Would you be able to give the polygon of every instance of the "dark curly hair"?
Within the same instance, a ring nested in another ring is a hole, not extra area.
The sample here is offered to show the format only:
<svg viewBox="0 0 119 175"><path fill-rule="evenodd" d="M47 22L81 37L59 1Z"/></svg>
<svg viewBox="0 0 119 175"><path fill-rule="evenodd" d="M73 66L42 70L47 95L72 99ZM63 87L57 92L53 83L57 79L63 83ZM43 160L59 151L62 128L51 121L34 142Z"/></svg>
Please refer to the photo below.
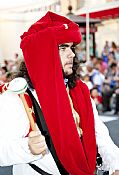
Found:
<svg viewBox="0 0 119 175"><path fill-rule="evenodd" d="M75 51L75 49L72 49L72 50L75 55L73 62L73 66L72 70L73 68L73 73L72 74L67 76L65 74L64 77L65 78L69 79L68 80L68 87L71 89L75 87L76 86L76 82L79 78L80 80L80 73L81 69L80 66L80 62L76 56Z"/></svg>
<svg viewBox="0 0 119 175"><path fill-rule="evenodd" d="M15 75L15 77L21 77L25 78L27 82L29 87L32 89L34 89L33 85L30 78L24 61L25 60L21 61L20 65L18 69L18 71Z"/></svg>
<svg viewBox="0 0 119 175"><path fill-rule="evenodd" d="M78 61L77 57L75 57L73 63L73 72L72 74L67 76L66 75L65 76L63 71L64 79L65 78L69 79L68 80L68 87L70 88L74 88L76 85L77 78L78 80L80 77L80 72L79 59ZM27 82L29 87L32 89L34 89L34 88L28 73L24 60L22 61L21 61L18 71L15 75L15 77L21 77L25 78Z"/></svg>

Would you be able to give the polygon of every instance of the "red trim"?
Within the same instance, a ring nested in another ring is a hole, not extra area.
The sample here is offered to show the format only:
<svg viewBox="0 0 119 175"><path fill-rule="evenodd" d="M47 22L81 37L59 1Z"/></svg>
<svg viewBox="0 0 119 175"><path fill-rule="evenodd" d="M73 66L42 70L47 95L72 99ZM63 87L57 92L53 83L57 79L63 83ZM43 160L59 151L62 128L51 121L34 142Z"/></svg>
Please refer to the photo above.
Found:
<svg viewBox="0 0 119 175"><path fill-rule="evenodd" d="M100 19L104 18L108 19L106 18L114 18L119 17L119 8L114 8L116 9L110 9L97 12L91 13L90 17L93 18L100 18Z"/></svg>
<svg viewBox="0 0 119 175"><path fill-rule="evenodd" d="M90 18L94 18L105 19L115 18L119 17L119 7L117 8L109 9L95 12L91 12L90 14ZM86 14L82 14L81 16L86 16Z"/></svg>

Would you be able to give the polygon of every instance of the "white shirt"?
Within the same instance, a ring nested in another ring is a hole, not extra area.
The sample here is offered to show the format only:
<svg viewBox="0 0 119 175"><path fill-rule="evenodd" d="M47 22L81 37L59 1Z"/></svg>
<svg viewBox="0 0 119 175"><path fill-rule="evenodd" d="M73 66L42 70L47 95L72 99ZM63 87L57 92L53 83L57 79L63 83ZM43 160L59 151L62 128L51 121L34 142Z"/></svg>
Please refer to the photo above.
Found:
<svg viewBox="0 0 119 175"><path fill-rule="evenodd" d="M26 136L29 130L29 122L23 105L20 99L16 94L7 91L0 95L0 166L6 166L13 165L13 175L38 175L38 173L30 167L27 163L31 162L35 164L47 172L52 174L55 175L60 175L59 171L50 152L43 157L41 156L43 155L32 155L30 152L28 145L28 138L24 136ZM111 173L116 170L119 169L119 149L112 141L109 135L108 129L106 127L101 121L98 115L95 105L94 101L92 101L93 108L95 120L96 139L98 146L99 152L104 160L104 164L103 168L107 169L105 170L110 170L110 174Z"/></svg>

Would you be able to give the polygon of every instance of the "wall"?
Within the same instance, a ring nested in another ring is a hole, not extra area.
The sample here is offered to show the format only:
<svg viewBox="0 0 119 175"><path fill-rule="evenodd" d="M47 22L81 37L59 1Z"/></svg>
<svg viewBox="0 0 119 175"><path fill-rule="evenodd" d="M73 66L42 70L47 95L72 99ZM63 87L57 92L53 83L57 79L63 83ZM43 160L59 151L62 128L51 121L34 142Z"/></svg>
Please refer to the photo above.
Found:
<svg viewBox="0 0 119 175"><path fill-rule="evenodd" d="M23 32L27 31L30 26L35 22L41 18L46 12L44 11L41 12L37 12L22 14L17 15L17 14L9 16L11 15L9 15L1 18L0 21L0 61L1 63L3 59L14 59L14 53L18 52L21 56L22 54L20 47L20 41L21 41L20 37L23 33Z"/></svg>
<svg viewBox="0 0 119 175"><path fill-rule="evenodd" d="M100 56L104 46L106 40L110 42L114 41L118 46L119 44L119 19L112 19L108 20L101 23L104 25L98 26L98 32L96 32L96 38L97 48L99 55Z"/></svg>
<svg viewBox="0 0 119 175"><path fill-rule="evenodd" d="M24 26L24 22L23 24L22 20L8 19L10 20L4 20L0 21L0 47L2 51L2 57L5 59L9 59L13 58L15 52L20 53L20 47L19 49L20 40L20 36L22 33Z"/></svg>
<svg viewBox="0 0 119 175"><path fill-rule="evenodd" d="M41 1L40 4L35 4L35 6L28 6L28 9L27 6L20 8L13 9L9 12L1 12L0 10L0 63L1 63L3 59L14 59L14 53L18 52L21 56L22 54L20 47L20 35L22 35L24 31L27 31L31 24L32 24L42 17L48 10L56 10L59 1L57 0L51 0L47 2L47 0L45 0L44 3L44 5ZM15 12L15 13L12 12L16 11Z"/></svg>

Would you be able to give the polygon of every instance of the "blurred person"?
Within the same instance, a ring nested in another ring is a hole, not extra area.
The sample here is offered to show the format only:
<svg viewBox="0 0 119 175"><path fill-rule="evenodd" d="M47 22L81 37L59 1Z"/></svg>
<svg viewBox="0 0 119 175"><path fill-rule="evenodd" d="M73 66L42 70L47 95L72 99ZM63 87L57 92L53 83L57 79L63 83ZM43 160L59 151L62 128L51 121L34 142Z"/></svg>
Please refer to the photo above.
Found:
<svg viewBox="0 0 119 175"><path fill-rule="evenodd" d="M17 54L16 52L14 55L15 60L18 60L19 56L18 52Z"/></svg>
<svg viewBox="0 0 119 175"><path fill-rule="evenodd" d="M108 50L109 52L110 48L109 41L105 41L105 43L104 48Z"/></svg>
<svg viewBox="0 0 119 175"><path fill-rule="evenodd" d="M94 101L96 105L96 107L99 113L102 113L103 108L102 101L102 97L98 91L98 89L96 88L92 88L91 91L91 96Z"/></svg>
<svg viewBox="0 0 119 175"><path fill-rule="evenodd" d="M7 68L9 72L16 72L17 70L17 65L15 60L10 60L12 59L8 60L6 61L8 61Z"/></svg>
<svg viewBox="0 0 119 175"><path fill-rule="evenodd" d="M97 57L93 56L90 56L90 61L92 62L94 67L96 66L98 59L97 61Z"/></svg>
<svg viewBox="0 0 119 175"><path fill-rule="evenodd" d="M84 75L82 79L83 79L84 83L85 82L89 89L90 91L93 87L93 85L91 81L90 82L90 77L87 73L86 75Z"/></svg>
<svg viewBox="0 0 119 175"><path fill-rule="evenodd" d="M77 74L78 66L74 51L76 44L80 43L81 39L81 35L78 25L64 17L51 12L49 12L29 28L30 29L21 36L21 46L25 61L21 66L20 71L18 76L25 77L23 78L18 77L5 86L0 89L6 90L0 97L0 142L0 166L4 166L13 165L13 175L36 175L40 172L39 174L54 175L93 175L95 170L96 160L96 143L103 162L102 168L110 172L110 174L117 175L119 174L119 148L114 144L109 135L109 131L99 118L95 105L95 103L90 97L90 93L85 83L82 82ZM37 124L36 130L31 130L29 122L22 102L18 95L14 93L19 90L21 91L26 88L25 94L27 103L29 101L29 109ZM40 105L42 110L40 112Z"/></svg>
<svg viewBox="0 0 119 175"><path fill-rule="evenodd" d="M4 61L5 66L6 66L8 72L8 66L9 62L6 58Z"/></svg>
<svg viewBox="0 0 119 175"><path fill-rule="evenodd" d="M115 51L115 58L118 63L119 61L119 47L118 45Z"/></svg>
<svg viewBox="0 0 119 175"><path fill-rule="evenodd" d="M94 67L93 63L90 61L86 63L87 69L87 73L88 73L90 77L90 81L92 82L93 86L94 87L98 88L98 91L101 92L102 90L102 85L104 81L104 75L100 72L101 66L99 62L98 61L95 67Z"/></svg>
<svg viewBox="0 0 119 175"><path fill-rule="evenodd" d="M108 55L108 68L112 63L116 63L115 58L114 52L110 52Z"/></svg>
<svg viewBox="0 0 119 175"><path fill-rule="evenodd" d="M105 47L102 52L102 58L105 63L108 64L108 56L109 52Z"/></svg>
<svg viewBox="0 0 119 175"><path fill-rule="evenodd" d="M3 84L7 82L7 78L6 73L0 73L0 84Z"/></svg>
<svg viewBox="0 0 119 175"><path fill-rule="evenodd" d="M119 114L119 61L117 64L117 69L116 74L114 78L115 83L116 81L115 95L116 100L115 113L113 114Z"/></svg>
<svg viewBox="0 0 119 175"><path fill-rule="evenodd" d="M109 42L107 41L105 41L105 43L102 53L102 58L103 60L107 65L108 61L108 55L110 51L110 49Z"/></svg>
<svg viewBox="0 0 119 175"><path fill-rule="evenodd" d="M116 87L117 85L117 81L115 81L115 77L117 73L117 65L116 63L112 63L108 69L107 70L106 76L103 84L102 91L103 97L102 95L103 99L103 112L110 111L111 111L110 102L110 100L112 96L115 92Z"/></svg>
<svg viewBox="0 0 119 175"><path fill-rule="evenodd" d="M104 62L102 58L98 57L97 60L97 64L98 62L99 66L95 66L95 68L98 67L100 71L104 76L108 67L107 63Z"/></svg>
<svg viewBox="0 0 119 175"><path fill-rule="evenodd" d="M119 116L119 87L115 90L116 98L116 105L114 114L118 114Z"/></svg>
<svg viewBox="0 0 119 175"><path fill-rule="evenodd" d="M2 64L4 65L1 65L0 70L0 84L5 84L3 83L7 82L7 77L6 76L7 72L7 68L6 65Z"/></svg>
<svg viewBox="0 0 119 175"><path fill-rule="evenodd" d="M1 65L0 70L2 74L5 74L8 70L6 66L7 65L2 64L4 65Z"/></svg>
<svg viewBox="0 0 119 175"><path fill-rule="evenodd" d="M111 44L110 52L114 52L115 54L115 50L117 49L117 46L115 42L113 40Z"/></svg>
<svg viewBox="0 0 119 175"><path fill-rule="evenodd" d="M86 54L84 49L82 49L80 45L77 45L75 49L76 55L77 57L80 62L81 63L85 63L86 61Z"/></svg>

